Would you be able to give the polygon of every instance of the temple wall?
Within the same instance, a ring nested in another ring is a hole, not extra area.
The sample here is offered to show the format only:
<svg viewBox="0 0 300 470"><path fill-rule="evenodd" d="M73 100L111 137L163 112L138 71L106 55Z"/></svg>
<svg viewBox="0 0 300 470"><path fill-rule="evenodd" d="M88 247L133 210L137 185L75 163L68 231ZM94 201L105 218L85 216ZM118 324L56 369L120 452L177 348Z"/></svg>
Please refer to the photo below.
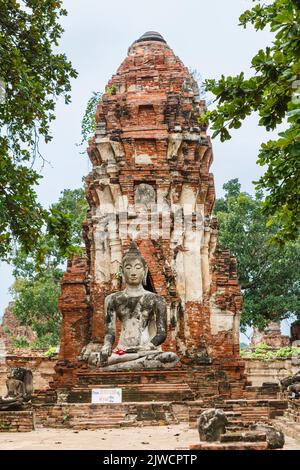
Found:
<svg viewBox="0 0 300 470"><path fill-rule="evenodd" d="M49 382L51 382L54 374L54 369L57 359L57 355L50 358L45 357L45 351L32 350L26 349L8 350L6 357L0 361L0 396L4 396L6 393L6 380L9 370L14 367L23 367L31 370L33 375L33 384L34 390L46 390L49 386Z"/></svg>
<svg viewBox="0 0 300 470"><path fill-rule="evenodd" d="M30 369L33 374L34 390L46 390L52 380L54 372L54 368L57 358L56 356L50 359L44 357L44 351L40 352L24 350L9 351L5 361L0 362L0 396L6 394L6 387L5 383L8 372L11 367L24 367ZM291 359L279 359L271 361L265 361L253 359L243 359L245 366L245 373L247 376L247 381L252 383L252 386L258 387L267 382L274 382L279 384L280 379L294 374L300 369L300 365L295 365Z"/></svg>
<svg viewBox="0 0 300 470"><path fill-rule="evenodd" d="M296 365L292 359L280 359L264 361L255 359L244 359L245 365L245 372L247 376L247 380L252 383L253 386L260 386L266 382L275 382L279 384L280 380L288 376L296 374L300 369L300 364Z"/></svg>
<svg viewBox="0 0 300 470"><path fill-rule="evenodd" d="M51 382L54 372L54 368L57 358L56 356L50 359L44 357L44 352L40 352L24 350L18 350L10 352L7 356L5 361L0 362L0 396L6 394L6 388L5 383L8 372L11 367L24 367L30 369L33 374L34 389L39 390L44 390L48 388L49 382ZM247 376L247 381L252 383L253 386L260 386L266 382L274 382L279 384L279 380L290 375L294 375L300 368L300 364L296 366L291 359L279 359L271 361L264 361L253 359L242 359L245 363L245 373Z"/></svg>
<svg viewBox="0 0 300 470"><path fill-rule="evenodd" d="M59 358L68 361L76 361L81 351L82 347L86 344L90 329L90 322L89 291L87 287L87 260L83 257L76 257L68 261L67 271L64 275L61 286L62 286L61 295L59 301L59 307L63 317L61 331L61 338Z"/></svg>

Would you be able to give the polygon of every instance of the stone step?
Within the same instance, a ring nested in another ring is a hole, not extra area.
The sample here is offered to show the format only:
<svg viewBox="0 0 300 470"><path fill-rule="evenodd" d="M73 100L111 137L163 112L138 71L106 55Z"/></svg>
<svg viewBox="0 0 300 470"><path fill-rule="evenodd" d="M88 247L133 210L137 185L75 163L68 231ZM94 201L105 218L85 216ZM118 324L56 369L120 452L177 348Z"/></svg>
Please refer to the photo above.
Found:
<svg viewBox="0 0 300 470"><path fill-rule="evenodd" d="M190 387L185 383L174 383L170 384L162 383L130 384L124 384L120 383L117 387L122 389L122 400L123 402L168 401L185 401L194 399L194 395ZM109 388L102 384L98 385L88 384L85 386L79 386L75 387L69 393L67 400L70 403L84 403L91 402L92 389L98 388L101 389Z"/></svg>
<svg viewBox="0 0 300 470"><path fill-rule="evenodd" d="M294 439L300 444L300 430L294 429L290 426L286 426L280 423L276 423L276 427L281 430L284 434L285 435Z"/></svg>
<svg viewBox="0 0 300 470"><path fill-rule="evenodd" d="M230 431L225 434L221 435L220 442L224 443L235 442L265 442L266 440L266 433L254 431Z"/></svg>
<svg viewBox="0 0 300 470"><path fill-rule="evenodd" d="M250 424L254 424L256 422L254 421L249 421L241 420L231 419L230 418L228 427L249 427Z"/></svg>
<svg viewBox="0 0 300 470"><path fill-rule="evenodd" d="M300 425L300 415L294 413L289 411L285 411L283 416L288 418L290 420L296 423L299 423Z"/></svg>
<svg viewBox="0 0 300 470"><path fill-rule="evenodd" d="M235 396L240 396L242 387L226 377L224 373L220 373L219 366L205 365L198 365L195 369L191 368L181 368L163 371L157 371L153 370L145 371L105 372L95 369L94 370L83 368L77 374L77 384L83 388L89 385L113 387L124 386L127 384L131 387L140 384L171 384L175 385L187 384L194 393L196 398L201 396L206 398L219 397L229 398L231 392ZM133 400L139 400L135 396Z"/></svg>
<svg viewBox="0 0 300 470"><path fill-rule="evenodd" d="M103 427L110 428L126 426L153 425L159 425L178 424L179 420L175 412L172 408L172 404L168 402L161 402L157 403L147 402L137 402L133 403L127 403L103 405L98 405L87 403L80 403L72 404L68 403L52 406L36 407L37 424L47 427L83 429L99 429ZM185 420L187 422L187 415Z"/></svg>
<svg viewBox="0 0 300 470"><path fill-rule="evenodd" d="M269 421L272 417L274 407L278 406L280 410L275 413L277 415L283 411L280 407L286 406L286 404L279 400L272 400L268 401L262 400L225 400L224 403L218 403L214 406L223 410L226 414L230 425L242 427L248 427L258 421ZM204 404L189 403L190 407L189 418L190 427L195 427L197 420L201 413L205 408Z"/></svg>
<svg viewBox="0 0 300 470"><path fill-rule="evenodd" d="M229 432L241 432L246 430L244 429L248 429L249 426L245 425L245 423L241 422L237 422L235 423L228 423L230 424L226 426L226 428L228 431Z"/></svg>
<svg viewBox="0 0 300 470"><path fill-rule="evenodd" d="M88 414L86 415L87 419L90 417L94 418L94 419L98 418L100 419L104 417L106 418L108 415L108 413L104 413L104 412L102 413L98 413ZM124 417L124 413L122 414L112 414L110 413L109 415L110 419L119 419ZM73 419L77 418L79 419L81 418L81 414L79 413L72 413L71 415Z"/></svg>
<svg viewBox="0 0 300 470"><path fill-rule="evenodd" d="M267 450L267 442L239 442L219 443L215 443L203 442L189 447L190 450L204 450L202 451L211 450L238 450Z"/></svg>
<svg viewBox="0 0 300 470"><path fill-rule="evenodd" d="M270 404L285 404L286 406L286 400L277 399L273 398L267 399L259 399L261 398L255 399L247 399L241 398L243 399L226 399L224 402L225 405L234 405L247 406L255 404L257 406L264 406Z"/></svg>
<svg viewBox="0 0 300 470"><path fill-rule="evenodd" d="M0 432L29 432L35 429L35 423L34 414L32 410L21 410L15 411L9 410L11 411L0 411Z"/></svg>
<svg viewBox="0 0 300 470"><path fill-rule="evenodd" d="M83 425L77 424L72 426L72 429L75 430L79 431L86 430L94 430L105 429L118 428L129 427L130 425L126 423L121 422L113 425L113 427L110 423L100 422L95 424L89 423L87 423Z"/></svg>
<svg viewBox="0 0 300 470"><path fill-rule="evenodd" d="M68 428L69 427L76 430L83 429L92 429L111 428L124 427L137 426L140 424L133 419L129 420L123 418L121 419L113 419L107 416L106 418L98 419L83 419L82 421L74 420L70 420ZM177 424L177 422L173 420L158 420L150 419L148 420L143 420L142 426L153 426L160 425Z"/></svg>
<svg viewBox="0 0 300 470"><path fill-rule="evenodd" d="M282 432L288 436L293 438L299 442L300 442L300 424L296 424L287 417L283 416L276 418L273 422L275 427L277 427L282 430Z"/></svg>
<svg viewBox="0 0 300 470"><path fill-rule="evenodd" d="M189 385L185 384L136 384L132 385L124 384L119 384L118 387L125 391L128 389L134 389L141 392L164 392L162 393L169 392L190 392L191 390ZM79 391L91 390L96 388L99 389L107 389L107 386L100 385L94 386L96 385L89 385L86 387L74 387L73 391L74 390Z"/></svg>

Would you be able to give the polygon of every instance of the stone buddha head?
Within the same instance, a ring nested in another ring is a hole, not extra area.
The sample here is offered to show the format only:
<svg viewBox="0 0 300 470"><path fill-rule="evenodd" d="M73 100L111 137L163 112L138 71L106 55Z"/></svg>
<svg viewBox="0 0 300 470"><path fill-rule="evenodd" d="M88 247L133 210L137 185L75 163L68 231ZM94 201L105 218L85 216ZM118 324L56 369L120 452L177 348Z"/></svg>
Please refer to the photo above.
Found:
<svg viewBox="0 0 300 470"><path fill-rule="evenodd" d="M138 287L146 284L148 269L145 259L143 258L136 245L135 242L132 242L128 251L123 257L122 262L122 271L123 279L126 285L132 287Z"/></svg>

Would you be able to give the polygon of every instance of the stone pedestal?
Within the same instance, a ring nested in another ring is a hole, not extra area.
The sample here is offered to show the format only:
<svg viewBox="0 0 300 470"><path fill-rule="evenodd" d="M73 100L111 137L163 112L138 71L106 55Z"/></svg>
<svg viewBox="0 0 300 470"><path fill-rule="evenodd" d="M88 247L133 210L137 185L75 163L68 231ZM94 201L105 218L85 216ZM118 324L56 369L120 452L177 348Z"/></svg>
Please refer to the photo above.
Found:
<svg viewBox="0 0 300 470"><path fill-rule="evenodd" d="M31 431L35 429L35 423L34 414L33 410L23 410L21 411L0 411L0 432L27 432Z"/></svg>

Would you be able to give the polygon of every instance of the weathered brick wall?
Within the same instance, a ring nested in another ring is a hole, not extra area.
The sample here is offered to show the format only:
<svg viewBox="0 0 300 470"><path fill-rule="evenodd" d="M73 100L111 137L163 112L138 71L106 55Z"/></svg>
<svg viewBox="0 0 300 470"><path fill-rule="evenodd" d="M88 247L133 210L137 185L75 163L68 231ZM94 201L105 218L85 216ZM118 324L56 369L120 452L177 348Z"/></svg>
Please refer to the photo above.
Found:
<svg viewBox="0 0 300 470"><path fill-rule="evenodd" d="M34 411L25 410L23 411L0 411L0 432L28 432L34 430L35 426L34 419Z"/></svg>
<svg viewBox="0 0 300 470"><path fill-rule="evenodd" d="M174 424L179 422L179 418L187 421L187 412L185 412L175 405L174 410L171 403L161 403L146 402L142 403L136 403L108 404L104 405L94 404L68 404L64 403L48 406L43 405L35 407L35 412L36 424L47 427L60 428L70 428L78 430L89 429L136 426L141 425L146 426Z"/></svg>
<svg viewBox="0 0 300 470"><path fill-rule="evenodd" d="M299 425L300 423L300 400L298 399L289 399L288 402L288 406L287 415L295 424L295 425L299 426ZM299 438L299 433L297 436L298 440ZM298 430L299 430L299 428L298 426Z"/></svg>
<svg viewBox="0 0 300 470"><path fill-rule="evenodd" d="M68 261L67 271L64 275L61 285L62 289L59 303L59 307L63 317L61 332L61 343L59 355L59 359L70 361L76 361L89 333L89 314L88 289L86 277L87 275L87 260L83 257L76 257Z"/></svg>
<svg viewBox="0 0 300 470"><path fill-rule="evenodd" d="M20 350L8 350L5 358L0 361L0 396L6 395L6 387L5 383L9 370L13 367L23 367L31 370L33 374L33 384L34 390L45 390L49 387L49 383L52 381L54 373L54 368L57 361L57 357L48 358L44 357L45 351L37 351L26 349Z"/></svg>
<svg viewBox="0 0 300 470"><path fill-rule="evenodd" d="M292 359L280 359L264 361L260 360L252 359L244 359L245 365L245 373L246 373L248 382L251 382L253 386L260 386L264 383L269 382L273 382L279 384L281 379L296 374L300 368L300 364L295 364Z"/></svg>

